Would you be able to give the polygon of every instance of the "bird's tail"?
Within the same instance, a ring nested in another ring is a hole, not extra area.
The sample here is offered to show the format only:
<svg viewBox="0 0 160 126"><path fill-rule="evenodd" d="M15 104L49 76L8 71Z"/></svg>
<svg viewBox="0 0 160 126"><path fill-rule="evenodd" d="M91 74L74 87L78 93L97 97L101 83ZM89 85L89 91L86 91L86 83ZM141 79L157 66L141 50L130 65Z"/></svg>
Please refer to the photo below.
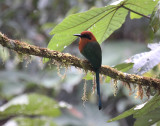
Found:
<svg viewBox="0 0 160 126"><path fill-rule="evenodd" d="M100 92L100 88L99 75L99 70L100 69L96 70L96 77L97 91L99 103L98 105L99 107L99 111L102 107L101 99Z"/></svg>

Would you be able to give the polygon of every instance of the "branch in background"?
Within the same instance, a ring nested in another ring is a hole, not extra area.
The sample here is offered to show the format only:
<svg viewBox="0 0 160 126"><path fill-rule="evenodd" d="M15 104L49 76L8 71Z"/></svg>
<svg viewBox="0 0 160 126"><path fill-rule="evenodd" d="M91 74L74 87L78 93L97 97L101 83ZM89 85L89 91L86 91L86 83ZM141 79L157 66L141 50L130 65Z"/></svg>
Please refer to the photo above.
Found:
<svg viewBox="0 0 160 126"><path fill-rule="evenodd" d="M18 53L26 54L29 55L33 55L52 59L64 65L65 66L74 66L78 68L84 69L85 71L90 70L92 71L93 70L91 65L90 64L87 60L83 60L76 57L67 53L63 53L56 51L50 50L46 48L43 48L28 44L27 43L16 40L9 39L9 38L0 32L0 43L3 47L7 47L7 48L15 51ZM102 74L110 77L114 79L115 80L119 80L124 82L128 84L137 84L140 86L154 87L156 89L160 91L160 79L158 79L147 77L140 76L133 74L128 74L118 71L110 66L102 65L101 69L100 70L100 74Z"/></svg>
<svg viewBox="0 0 160 126"><path fill-rule="evenodd" d="M142 14L130 9L131 8L128 8L123 5L121 6L127 10L129 10L129 11L139 15L146 18L150 20L151 19L150 16L145 16L147 15Z"/></svg>

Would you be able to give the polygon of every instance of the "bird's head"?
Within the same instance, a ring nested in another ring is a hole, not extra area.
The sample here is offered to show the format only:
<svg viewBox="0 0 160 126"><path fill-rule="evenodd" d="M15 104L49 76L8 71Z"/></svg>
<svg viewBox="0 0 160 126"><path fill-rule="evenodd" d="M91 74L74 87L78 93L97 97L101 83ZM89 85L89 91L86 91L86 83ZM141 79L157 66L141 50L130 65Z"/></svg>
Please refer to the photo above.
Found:
<svg viewBox="0 0 160 126"><path fill-rule="evenodd" d="M74 34L74 36L76 36L80 37L81 40L90 41L97 41L95 37L92 32L88 31L84 31L82 32L80 33L82 34Z"/></svg>

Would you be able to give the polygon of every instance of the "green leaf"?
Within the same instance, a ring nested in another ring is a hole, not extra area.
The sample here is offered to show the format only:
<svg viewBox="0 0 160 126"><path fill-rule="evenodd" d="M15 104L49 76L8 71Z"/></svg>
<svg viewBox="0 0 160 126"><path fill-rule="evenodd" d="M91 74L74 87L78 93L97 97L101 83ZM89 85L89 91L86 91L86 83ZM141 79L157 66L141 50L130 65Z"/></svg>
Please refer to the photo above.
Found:
<svg viewBox="0 0 160 126"><path fill-rule="evenodd" d="M83 79L88 80L92 80L93 78L93 74L90 72L89 71L85 77L83 77Z"/></svg>
<svg viewBox="0 0 160 126"><path fill-rule="evenodd" d="M160 116L159 118L160 110L160 98L159 94L156 94L151 100L147 102L140 105L138 105L134 107L129 110L128 110L116 117L109 120L107 121L109 122L116 121L122 119L131 115L133 115L134 118L136 118L136 122L135 122L134 126L143 126L141 125L149 126L159 121L160 121Z"/></svg>
<svg viewBox="0 0 160 126"><path fill-rule="evenodd" d="M129 116L137 112L133 109L135 108L131 108L131 109L124 112L116 117L109 120L106 122L111 122L119 120Z"/></svg>
<svg viewBox="0 0 160 126"><path fill-rule="evenodd" d="M51 40L48 45L48 48L54 50L62 51L63 49L74 41L77 37L73 36L73 34L81 33L83 31L88 30L92 32L94 32L93 33L97 39L98 42L100 43L110 36L111 34L112 33L122 25L125 20L126 15L128 14L128 10L125 9L120 7L123 1L117 5L110 5L105 7L99 8L95 8L85 12L71 15L66 18L58 25L52 30L50 34L52 35L54 34L53 38Z"/></svg>
<svg viewBox="0 0 160 126"><path fill-rule="evenodd" d="M58 107L58 104L52 99L42 95L36 94L23 94L25 95L18 96L14 98L7 103L0 107L0 119L6 118L15 115L39 115L56 117L60 115L60 111Z"/></svg>
<svg viewBox="0 0 160 126"><path fill-rule="evenodd" d="M133 19L138 19L142 17L142 16L139 15L133 12L130 12L130 18Z"/></svg>
<svg viewBox="0 0 160 126"><path fill-rule="evenodd" d="M160 126L160 122L159 120L156 124L156 126Z"/></svg>
<svg viewBox="0 0 160 126"><path fill-rule="evenodd" d="M159 121L160 121L160 115L159 117L160 113L160 107L156 108L156 109L152 111L147 113L148 114L144 114L144 115L137 118L136 119L135 124L134 122L134 126L150 126L154 124Z"/></svg>
<svg viewBox="0 0 160 126"><path fill-rule="evenodd" d="M160 4L159 2L151 16L150 25L153 32L155 33L159 30L160 26Z"/></svg>
<svg viewBox="0 0 160 126"><path fill-rule="evenodd" d="M124 5L124 7L129 8L129 9L141 14L146 16L152 14L153 11L159 0L128 0Z"/></svg>
<svg viewBox="0 0 160 126"><path fill-rule="evenodd" d="M132 68L134 64L135 63L121 63L123 64L119 64L113 67L120 71L125 72L126 72Z"/></svg>
<svg viewBox="0 0 160 126"><path fill-rule="evenodd" d="M138 110L134 115L134 118L140 117L154 110L160 106L160 98L159 94L156 94L151 100L147 102L143 108Z"/></svg>
<svg viewBox="0 0 160 126"><path fill-rule="evenodd" d="M0 47L0 57L2 60L4 62L9 59L10 56L9 53L8 49L1 46Z"/></svg>
<svg viewBox="0 0 160 126"><path fill-rule="evenodd" d="M8 121L6 121L8 122L4 125L9 126L9 124L16 124L16 126L56 126L56 124L52 121L48 119L44 118L35 118L21 117L17 117L15 118L14 118Z"/></svg>
<svg viewBox="0 0 160 126"><path fill-rule="evenodd" d="M53 38L51 40L48 45L48 48L54 50L61 51L72 42L77 38L72 34L82 33L80 32L87 30L92 31L99 43L103 42L106 39L116 30L121 27L122 23L123 24L128 13L128 10L132 10L136 12L144 15L148 15L151 14L154 8L158 1L158 0L152 1L154 0L124 0L122 1L121 1L117 4L113 4L105 7L99 8L95 8L85 12L71 15L66 18L58 25L52 30L50 34L52 35L54 34Z"/></svg>
<svg viewBox="0 0 160 126"><path fill-rule="evenodd" d="M51 35L54 35L50 41L48 45L48 48L52 50L62 51L63 50L74 41L78 37L73 36L73 34L82 33L80 32L88 30L92 32L94 32L93 33L97 39L98 42L101 43L106 39L116 30L121 27L121 26L124 22L129 10L132 12L132 10L143 15L147 15L151 14L158 1L159 0L121 0L105 7L99 8L95 8L85 12L81 13L74 14L67 17L50 32ZM45 58L43 61L46 62L49 60Z"/></svg>
<svg viewBox="0 0 160 126"><path fill-rule="evenodd" d="M105 80L106 83L110 83L111 79L111 77L107 76Z"/></svg>

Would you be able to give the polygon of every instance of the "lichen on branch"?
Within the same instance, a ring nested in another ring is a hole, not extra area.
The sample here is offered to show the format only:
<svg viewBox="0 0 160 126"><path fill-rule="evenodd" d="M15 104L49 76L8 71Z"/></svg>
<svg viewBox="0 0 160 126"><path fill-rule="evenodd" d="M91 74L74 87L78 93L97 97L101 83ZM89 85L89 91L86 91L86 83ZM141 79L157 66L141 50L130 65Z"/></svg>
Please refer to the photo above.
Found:
<svg viewBox="0 0 160 126"><path fill-rule="evenodd" d="M84 69L86 71L88 70L93 71L91 64L86 60L83 60L72 55L67 53L63 53L56 51L50 50L46 48L43 48L28 44L26 42L22 42L18 40L13 40L8 38L7 36L0 32L0 43L2 46L15 51L19 53L30 55L38 56L55 60L55 61L67 66L70 65L70 66L74 66L78 68ZM115 80L119 80L125 83L130 84L137 84L140 86L153 87L157 90L160 91L160 79L153 78L140 76L133 74L127 74L119 71L111 67L106 65L102 65L102 66L100 69L100 74L111 77L112 78Z"/></svg>

